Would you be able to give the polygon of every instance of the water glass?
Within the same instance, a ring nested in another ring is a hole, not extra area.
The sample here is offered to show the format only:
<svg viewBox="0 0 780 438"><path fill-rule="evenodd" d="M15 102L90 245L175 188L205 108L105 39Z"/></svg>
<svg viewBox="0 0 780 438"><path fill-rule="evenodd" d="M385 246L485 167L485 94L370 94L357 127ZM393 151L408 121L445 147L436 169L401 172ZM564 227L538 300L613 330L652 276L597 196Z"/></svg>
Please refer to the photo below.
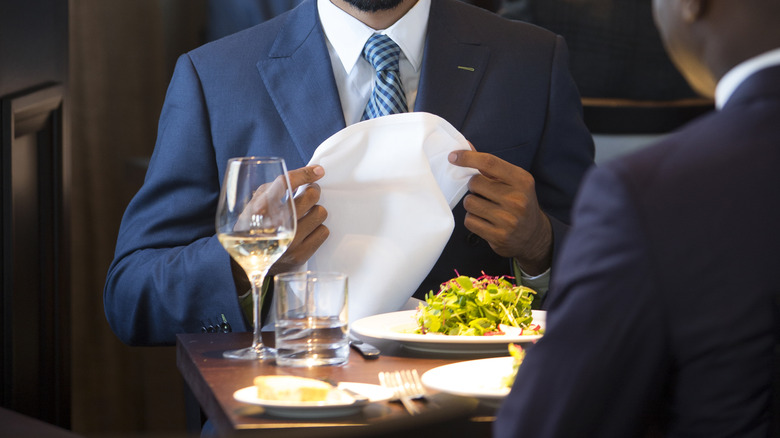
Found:
<svg viewBox="0 0 780 438"><path fill-rule="evenodd" d="M327 365L336 365L346 363L349 355L348 334L348 277L343 273L305 271L280 274L274 277L274 291L276 303L276 314L275 329L277 354L276 363L280 366L309 367Z"/></svg>

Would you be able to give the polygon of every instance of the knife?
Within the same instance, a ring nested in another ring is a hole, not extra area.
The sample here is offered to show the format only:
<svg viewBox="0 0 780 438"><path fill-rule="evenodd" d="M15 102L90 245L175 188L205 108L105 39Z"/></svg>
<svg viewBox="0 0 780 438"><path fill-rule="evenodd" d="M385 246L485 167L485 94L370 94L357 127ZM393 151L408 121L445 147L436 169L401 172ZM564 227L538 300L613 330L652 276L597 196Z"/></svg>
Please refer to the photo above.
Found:
<svg viewBox="0 0 780 438"><path fill-rule="evenodd" d="M323 377L317 379L329 384L335 388L345 393L354 399L355 404L368 404L370 401L369 397L351 389L343 383L338 383L334 382L331 378Z"/></svg>
<svg viewBox="0 0 780 438"><path fill-rule="evenodd" d="M360 405L367 404L371 401L368 397L343 385L340 384L335 387L340 390L347 394L354 399L355 403Z"/></svg>
<svg viewBox="0 0 780 438"><path fill-rule="evenodd" d="M376 347L370 344L365 343L361 340L354 337L350 337L349 343L351 347L357 351L366 359L374 359L378 358L380 354L380 350Z"/></svg>

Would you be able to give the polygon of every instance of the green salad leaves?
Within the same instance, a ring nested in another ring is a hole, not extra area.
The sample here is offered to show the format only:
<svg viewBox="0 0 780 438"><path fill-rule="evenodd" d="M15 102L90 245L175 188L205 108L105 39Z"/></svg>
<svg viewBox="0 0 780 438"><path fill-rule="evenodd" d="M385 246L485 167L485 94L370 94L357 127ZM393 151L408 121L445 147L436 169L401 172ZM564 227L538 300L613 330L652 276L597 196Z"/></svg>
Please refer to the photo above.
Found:
<svg viewBox="0 0 780 438"><path fill-rule="evenodd" d="M512 370L510 374L502 378L502 384L506 387L511 388L516 378L517 372L524 359L526 352L521 346L516 344L510 343L508 346L508 350L510 355L513 359L512 366Z"/></svg>
<svg viewBox="0 0 780 438"><path fill-rule="evenodd" d="M417 308L418 329L415 333L423 334L438 333L449 335L465 335L476 336L504 334L498 324L523 329L532 324L531 303L536 292L529 288L515 285L507 279L512 277L493 277L483 274L480 278L473 278L461 275L442 284L438 293L429 292L424 303Z"/></svg>

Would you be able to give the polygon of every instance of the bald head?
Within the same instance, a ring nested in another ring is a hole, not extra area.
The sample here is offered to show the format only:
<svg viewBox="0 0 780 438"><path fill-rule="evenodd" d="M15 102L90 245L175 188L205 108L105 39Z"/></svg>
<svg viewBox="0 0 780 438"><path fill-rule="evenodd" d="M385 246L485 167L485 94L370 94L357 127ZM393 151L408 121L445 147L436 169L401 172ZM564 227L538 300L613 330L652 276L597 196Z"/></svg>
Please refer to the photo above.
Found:
<svg viewBox="0 0 780 438"><path fill-rule="evenodd" d="M712 97L718 80L734 66L747 59L773 49L780 48L780 0L652 0L656 23L669 55L694 89L703 95Z"/></svg>

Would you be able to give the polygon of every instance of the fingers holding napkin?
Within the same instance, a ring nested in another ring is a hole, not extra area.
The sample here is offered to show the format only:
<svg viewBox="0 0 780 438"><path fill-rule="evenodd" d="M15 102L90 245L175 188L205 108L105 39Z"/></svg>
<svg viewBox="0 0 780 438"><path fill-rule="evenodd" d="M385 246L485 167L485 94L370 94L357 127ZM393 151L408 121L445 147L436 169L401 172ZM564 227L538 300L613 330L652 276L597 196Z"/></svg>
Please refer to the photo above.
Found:
<svg viewBox="0 0 780 438"><path fill-rule="evenodd" d="M451 151L471 149L467 140L444 119L429 113L414 112L381 117L351 125L330 137L317 148L308 165L321 164L325 170L325 176L317 182L321 189L320 203L329 213L325 223L331 235L308 262L308 269L322 271L339 271L349 275L349 320L353 321L369 315L399 310L419 286L439 258L455 226L451 210L467 191L467 182L477 170L453 166L446 158Z"/></svg>

